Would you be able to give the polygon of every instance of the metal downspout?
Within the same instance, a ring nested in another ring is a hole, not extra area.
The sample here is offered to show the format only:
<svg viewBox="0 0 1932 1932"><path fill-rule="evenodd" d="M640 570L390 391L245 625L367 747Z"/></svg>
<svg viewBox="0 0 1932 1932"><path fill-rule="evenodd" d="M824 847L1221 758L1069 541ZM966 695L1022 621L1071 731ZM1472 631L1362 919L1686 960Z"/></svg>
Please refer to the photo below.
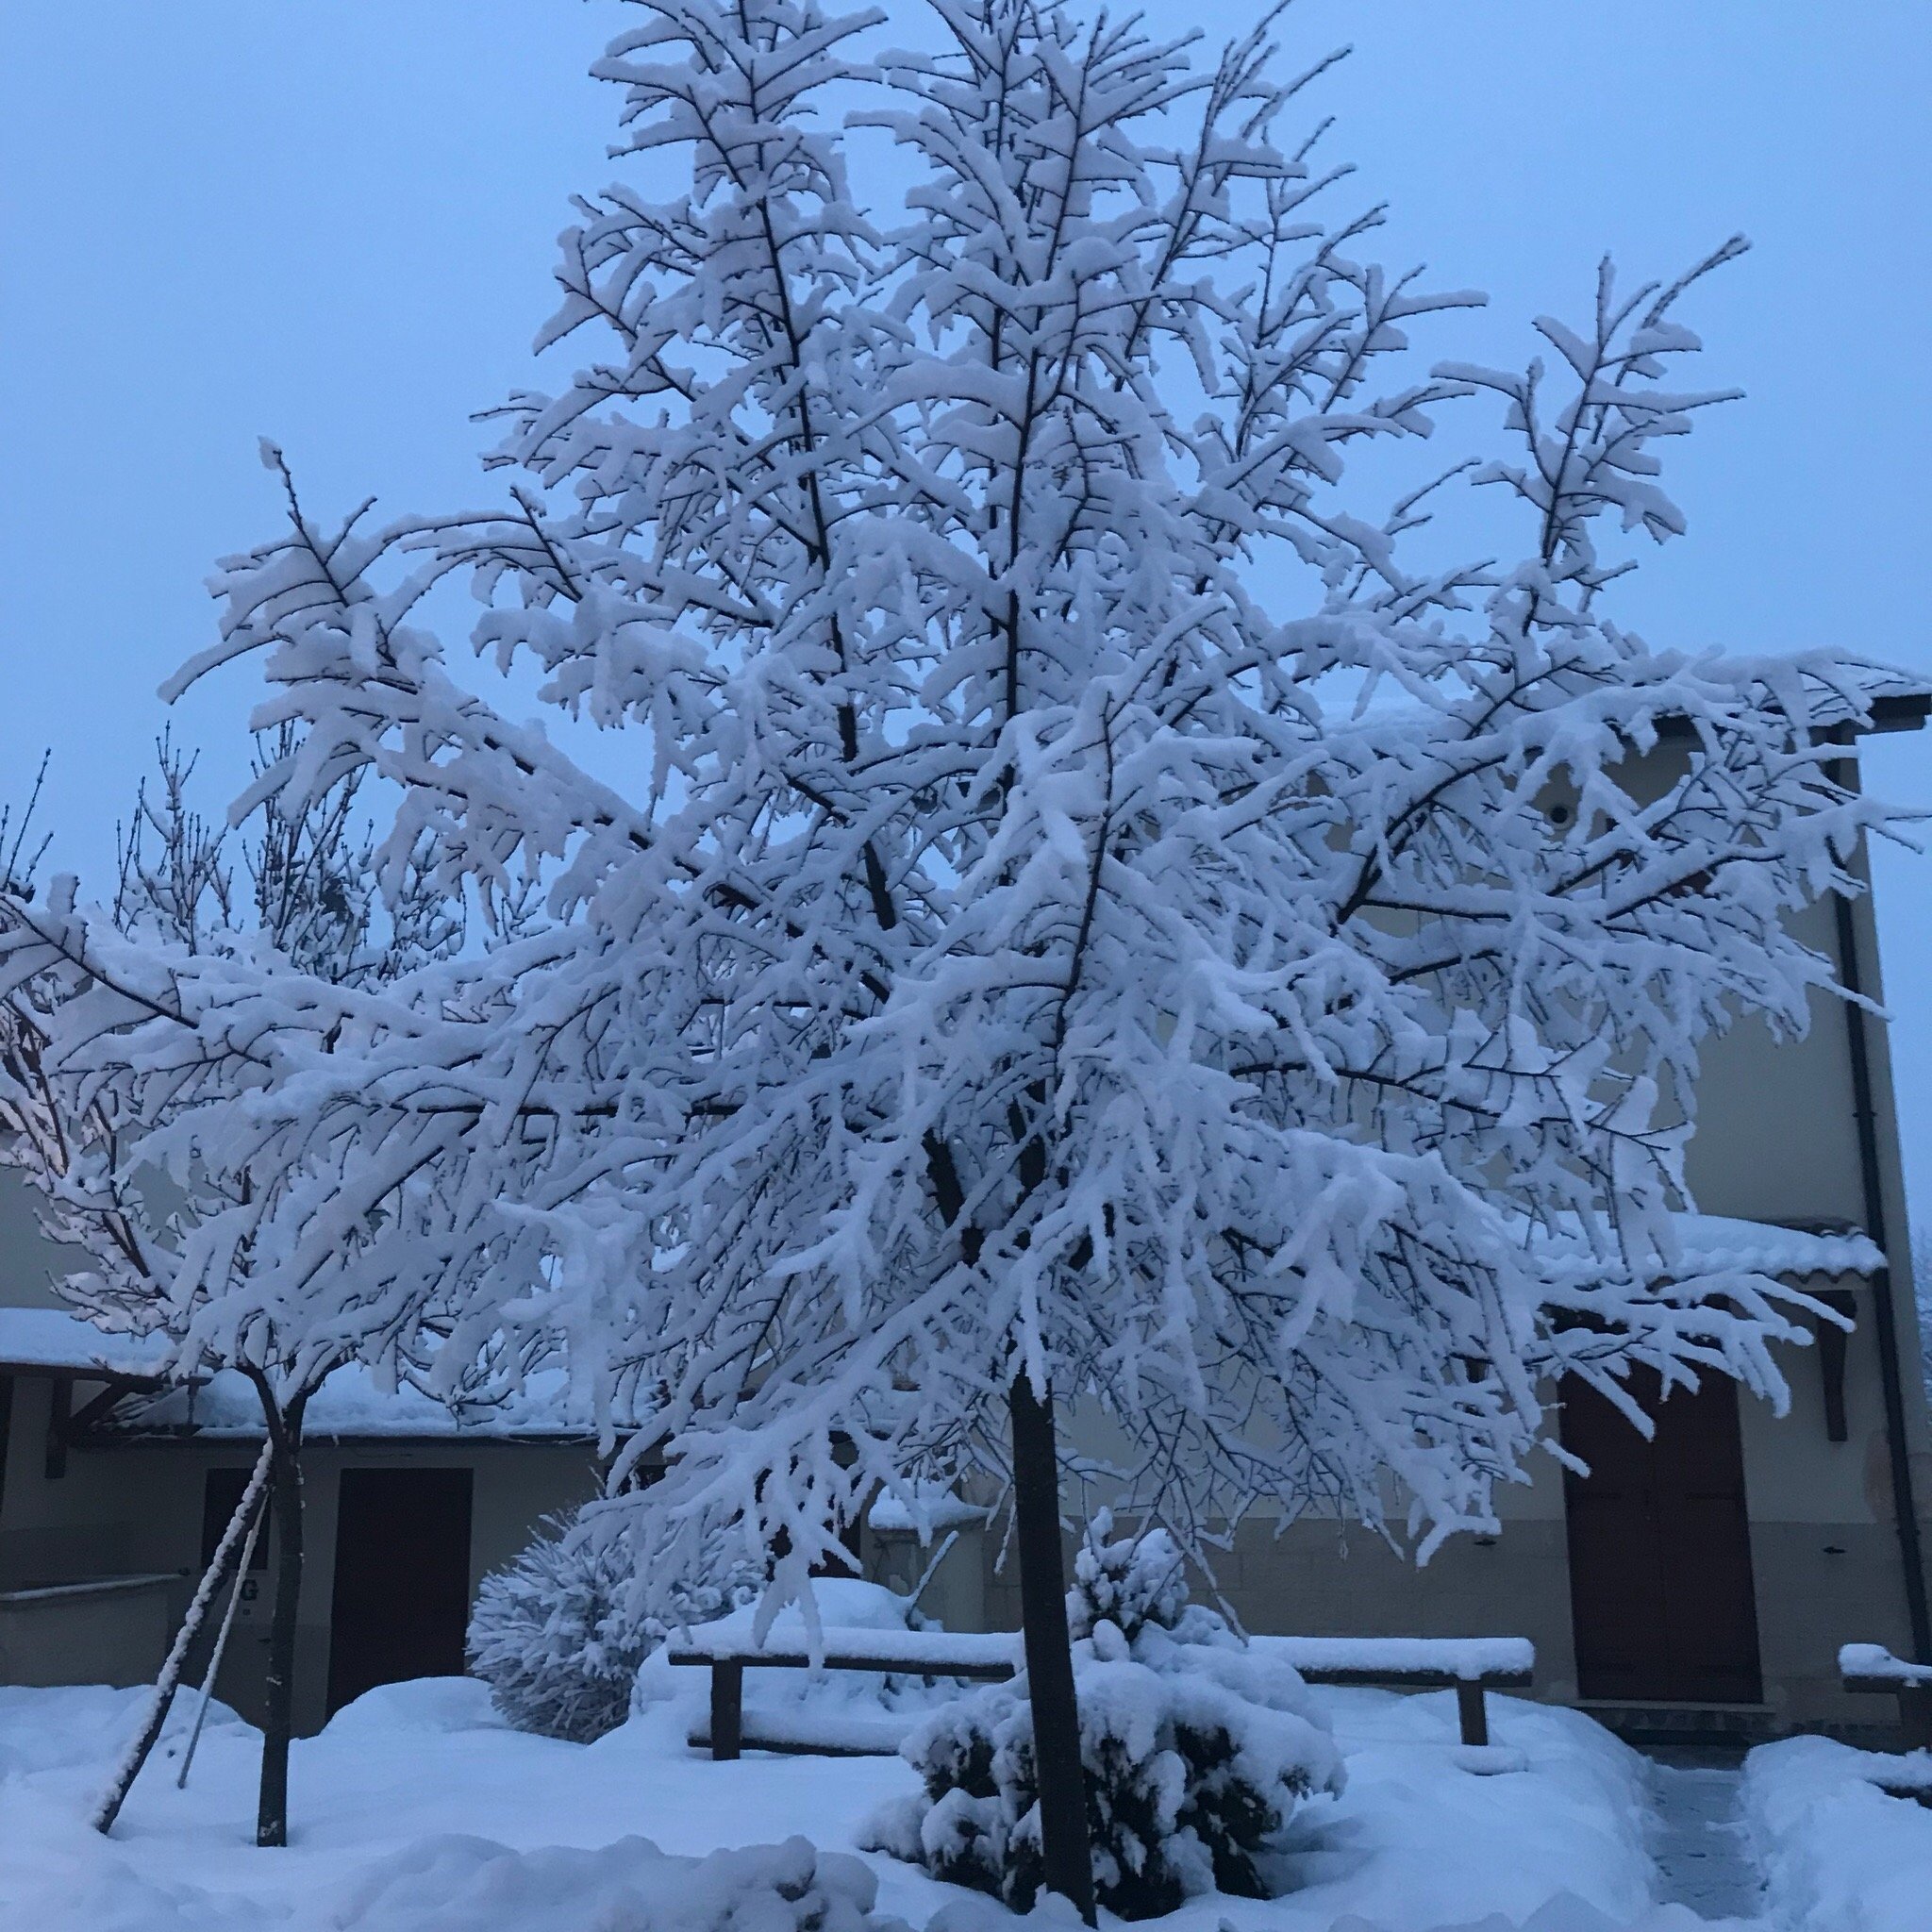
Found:
<svg viewBox="0 0 1932 1932"><path fill-rule="evenodd" d="M1872 1279L1893 1506L1915 1661L1932 1663L1932 1631L1909 1457L1894 1297L1890 1265L1875 1271ZM1844 1002L1858 1147L1866 1233L1875 1245L1889 1256L1866 1012L1855 1000ZM1840 982L1851 994L1863 994L1853 904L1842 894L1834 896Z"/></svg>

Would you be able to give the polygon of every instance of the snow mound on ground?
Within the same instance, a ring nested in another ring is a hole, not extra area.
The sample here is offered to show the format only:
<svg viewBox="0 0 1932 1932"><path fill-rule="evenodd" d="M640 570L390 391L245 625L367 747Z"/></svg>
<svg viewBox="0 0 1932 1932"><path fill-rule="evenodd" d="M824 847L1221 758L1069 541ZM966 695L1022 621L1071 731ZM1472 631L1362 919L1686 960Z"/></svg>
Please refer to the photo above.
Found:
<svg viewBox="0 0 1932 1932"><path fill-rule="evenodd" d="M129 1844L125 1823L119 1838L103 1838L85 1823L85 1804L106 1768L96 1764L78 1787L57 1772L55 1780L68 1787L58 1797L36 1789L30 1779L8 1780L0 1801L5 1844L0 1853L0 1925L12 1932L277 1932L290 1924L289 1907L250 1896L222 1895L180 1876L145 1869L144 1847ZM19 1714L10 1700L0 1720L9 1723ZM130 1701L144 1695L136 1690L112 1693ZM57 1693L37 1690L33 1695L49 1700Z"/></svg>
<svg viewBox="0 0 1932 1932"><path fill-rule="evenodd" d="M1715 1932L1715 1924L1682 1905L1659 1906L1633 1920L1612 1920L1592 1905L1570 1892L1557 1894L1521 1922L1496 1913L1481 1919L1428 1928L1428 1932ZM1329 1932L1423 1932L1412 1921L1393 1925L1351 1915L1336 1921ZM1725 1922L1744 1932L1745 1922Z"/></svg>
<svg viewBox="0 0 1932 1932"><path fill-rule="evenodd" d="M445 1836L422 1841L380 1863L358 1883L333 1918L341 1932L907 1932L902 1921L874 1914L877 1881L858 1858L819 1852L803 1838L694 1858L669 1856L642 1837L628 1838L596 1850L550 1847L523 1853L477 1837Z"/></svg>
<svg viewBox="0 0 1932 1932"><path fill-rule="evenodd" d="M690 1862L719 1848L798 1833L828 1849L849 1849L860 1822L912 1785L898 1758L698 1760L667 1717L689 1715L668 1704L587 1748L505 1729L444 1730L421 1725L295 1740L291 1847L271 1855L252 1845L259 1737L232 1718L205 1740L188 1790L175 1790L171 1763L149 1766L111 1840L89 1830L83 1820L144 1693L86 1688L0 1690L0 1751L20 1770L0 1788L0 1929L43 1932L344 1932L343 1907L367 1904L373 1878L412 1848L453 1833L503 1847L605 1846L641 1830ZM1505 1696L1490 1700L1495 1748L1522 1754L1526 1771L1476 1776L1461 1766L1454 1695L1327 1688L1311 1692L1347 1758L1348 1790L1297 1811L1284 1851L1291 1890L1272 1902L1211 1895L1191 1901L1161 1932L1325 1932L1352 1916L1376 1931L1578 1932L1541 1907L1564 1891L1590 1903L1617 1932L1695 1932L1694 1923L1652 1906L1643 1761L1584 1715ZM1018 1932L1018 1924L991 1897L948 1892L912 1866L879 1858L880 1907L920 1927L944 1907L963 1915L943 1932ZM768 1908L779 1932L798 1932L791 1904L753 1899L729 1932L759 1932ZM591 1903L572 1932L635 1932L635 1924L588 1915L604 1896L588 1882L577 1889ZM347 1927L348 1932L393 1932L399 1907ZM1051 1904L1025 1926L1046 1932Z"/></svg>
<svg viewBox="0 0 1932 1932"><path fill-rule="evenodd" d="M97 1768L103 1778L141 1723L153 1690L150 1686L85 1685L48 1687L0 1686L0 1779L83 1767ZM173 1756L199 1706L199 1690L188 1686L177 1698L158 1747L162 1758ZM245 1724L230 1707L215 1699L209 1705L206 1729L213 1733Z"/></svg>
<svg viewBox="0 0 1932 1932"><path fill-rule="evenodd" d="M506 1719L493 1707L489 1685L469 1676L422 1677L375 1687L336 1711L323 1734L338 1740L354 1736L422 1731L450 1733L480 1729L500 1730L508 1728Z"/></svg>
<svg viewBox="0 0 1932 1932"><path fill-rule="evenodd" d="M33 1917L18 1921L22 1928L33 1924L43 1932L260 1932L282 1920L281 1913L270 1918L255 1901L220 1899L192 1887L156 1881L119 1862L89 1872L71 1890L41 1898Z"/></svg>
<svg viewBox="0 0 1932 1932"><path fill-rule="evenodd" d="M111 1763L150 1691L149 1687L121 1688L99 1685L50 1687L0 1687L0 1776L21 1775L71 1766Z"/></svg>
<svg viewBox="0 0 1932 1932"><path fill-rule="evenodd" d="M1860 1751L1824 1738L1801 1736L1758 1748L1746 1758L1740 1803L1774 1905L1790 1923L1811 1932L1923 1932L1932 1919L1932 1812L1910 1799L1889 1795L1879 1785L1889 1769L1909 1774L1916 1762L1923 1774L1924 1760Z"/></svg>
<svg viewBox="0 0 1932 1932"><path fill-rule="evenodd" d="M1448 1690L1407 1695L1367 1688L1324 1688L1311 1693L1343 1748L1349 1785L1340 1800L1310 1807L1291 1822L1285 1848L1291 1892L1274 1906L1281 1926L1323 1932L1352 1914L1378 1932L1440 1932L1497 1919L1509 1931L1554 1932L1534 1919L1549 1901L1573 1897L1591 1906L1620 1932L1634 1924L1651 1932L1653 1865L1646 1846L1647 1761L1583 1713L1501 1694L1488 1699L1493 1749L1522 1756L1524 1771L1474 1774L1457 1761L1461 1747L1455 1697ZM1242 1931L1270 1921L1241 1919Z"/></svg>

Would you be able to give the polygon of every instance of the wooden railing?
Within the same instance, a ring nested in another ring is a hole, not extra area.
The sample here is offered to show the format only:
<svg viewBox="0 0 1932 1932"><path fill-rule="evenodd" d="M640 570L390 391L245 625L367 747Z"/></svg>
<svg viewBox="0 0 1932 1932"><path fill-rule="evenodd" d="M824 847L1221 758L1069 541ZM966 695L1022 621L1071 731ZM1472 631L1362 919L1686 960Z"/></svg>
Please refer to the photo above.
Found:
<svg viewBox="0 0 1932 1932"><path fill-rule="evenodd" d="M1896 1699L1901 1733L1907 1749L1932 1748L1932 1667L1902 1660L1879 1644L1846 1644L1840 1649L1839 1660L1842 1688L1847 1692L1891 1694Z"/></svg>
<svg viewBox="0 0 1932 1932"><path fill-rule="evenodd" d="M895 1745L849 1732L814 1738L809 1724L774 1726L747 1735L743 1710L743 1674L746 1668L828 1669L1001 1681L1015 1675L1020 1644L1017 1635L870 1630L831 1634L817 1660L797 1644L760 1649L741 1638L706 1639L702 1630L668 1653L673 1665L710 1668L710 1726L691 1740L719 1760L737 1759L744 1748L834 1755L890 1755ZM1445 1689L1456 1691L1461 1742L1477 1747L1489 1743L1487 1691L1527 1690L1533 1682L1534 1648L1526 1639L1357 1639L1267 1637L1253 1640L1313 1684L1417 1690Z"/></svg>

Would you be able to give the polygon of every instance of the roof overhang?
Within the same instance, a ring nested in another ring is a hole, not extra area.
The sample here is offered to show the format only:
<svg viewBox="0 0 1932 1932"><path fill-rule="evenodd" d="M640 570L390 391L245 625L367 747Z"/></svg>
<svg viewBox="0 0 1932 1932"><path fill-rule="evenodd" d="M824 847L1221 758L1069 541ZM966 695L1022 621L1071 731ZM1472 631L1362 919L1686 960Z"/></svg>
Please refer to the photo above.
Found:
<svg viewBox="0 0 1932 1932"><path fill-rule="evenodd" d="M1852 728L1871 733L1881 733L1918 730L1924 727L1932 712L1932 691L1880 696L1873 702L1870 723Z"/></svg>
<svg viewBox="0 0 1932 1932"><path fill-rule="evenodd" d="M1818 726L1821 735L1828 740L1914 731L1924 728L1932 712L1932 691L1886 693L1871 697L1865 718L1842 717ZM1657 720L1657 737L1667 741L1686 741L1695 737L1695 728L1689 718L1677 714Z"/></svg>

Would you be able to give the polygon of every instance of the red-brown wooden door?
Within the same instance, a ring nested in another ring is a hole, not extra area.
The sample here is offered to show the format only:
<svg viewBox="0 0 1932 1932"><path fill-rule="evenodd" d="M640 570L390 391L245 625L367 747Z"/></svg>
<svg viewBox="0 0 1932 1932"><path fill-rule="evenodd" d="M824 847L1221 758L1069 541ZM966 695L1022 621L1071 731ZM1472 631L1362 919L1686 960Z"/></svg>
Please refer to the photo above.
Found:
<svg viewBox="0 0 1932 1932"><path fill-rule="evenodd" d="M1729 1378L1710 1374L1696 1391L1678 1388L1659 1404L1655 1372L1638 1371L1631 1391L1657 1424L1648 1441L1606 1399L1573 1378L1564 1385L1563 1445L1591 1464L1590 1477L1566 1476L1569 1565L1580 1696L1587 1700L1747 1705L1761 1701L1761 1682L1749 1530L1736 1388Z"/></svg>

